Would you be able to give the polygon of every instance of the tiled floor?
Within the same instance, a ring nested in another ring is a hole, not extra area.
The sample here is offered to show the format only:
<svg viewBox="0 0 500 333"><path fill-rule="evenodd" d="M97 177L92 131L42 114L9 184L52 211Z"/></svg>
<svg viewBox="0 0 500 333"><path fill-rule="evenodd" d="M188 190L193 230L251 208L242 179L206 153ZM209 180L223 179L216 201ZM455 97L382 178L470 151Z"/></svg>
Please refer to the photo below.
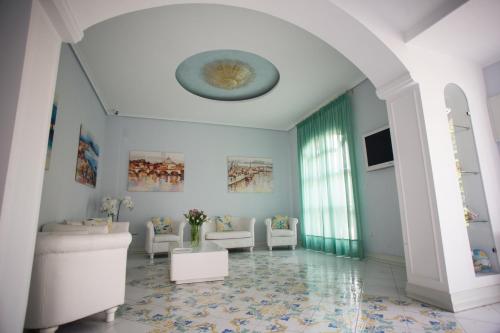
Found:
<svg viewBox="0 0 500 333"><path fill-rule="evenodd" d="M403 268L368 260L360 261L341 258L305 250L276 250L271 253L267 251L243 252L230 252L230 276L223 282L198 283L177 286L169 281L168 258L159 258L151 265L144 255L129 257L126 292L126 304L119 309L115 323L107 324L93 317L63 326L58 332L139 332L225 332L388 332L500 332L500 304L480 308L456 314L449 313L404 297L405 273Z"/></svg>

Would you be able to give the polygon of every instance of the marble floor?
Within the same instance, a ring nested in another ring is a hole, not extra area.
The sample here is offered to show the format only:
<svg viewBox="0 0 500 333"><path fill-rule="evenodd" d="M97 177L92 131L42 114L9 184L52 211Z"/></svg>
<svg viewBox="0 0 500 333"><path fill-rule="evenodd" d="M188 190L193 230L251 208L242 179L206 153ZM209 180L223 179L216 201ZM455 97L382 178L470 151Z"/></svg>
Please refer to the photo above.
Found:
<svg viewBox="0 0 500 333"><path fill-rule="evenodd" d="M240 251L230 253L229 276L225 281L179 285L172 284L169 280L168 257L158 257L152 265L145 256L130 256L128 262L125 304L118 309L116 322L107 324L95 316L62 326L58 332L62 333L101 332L147 332L151 333L172 332L219 332L223 333L284 332L476 332L500 332L500 303L455 314L447 312L404 297L405 272L403 267L367 260L359 261L303 250L276 250L272 252L263 250L252 253Z"/></svg>

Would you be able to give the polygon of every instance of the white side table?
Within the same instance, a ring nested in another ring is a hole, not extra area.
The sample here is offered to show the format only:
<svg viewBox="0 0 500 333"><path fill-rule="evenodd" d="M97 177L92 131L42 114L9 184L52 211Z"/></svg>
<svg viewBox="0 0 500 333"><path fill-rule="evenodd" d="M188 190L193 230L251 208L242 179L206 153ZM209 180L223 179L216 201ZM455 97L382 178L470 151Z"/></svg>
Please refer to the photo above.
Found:
<svg viewBox="0 0 500 333"><path fill-rule="evenodd" d="M184 242L188 246L183 248L174 248L171 253L170 279L178 284L222 280L228 275L228 251L225 249L211 242L204 242L198 247L189 246L190 243Z"/></svg>

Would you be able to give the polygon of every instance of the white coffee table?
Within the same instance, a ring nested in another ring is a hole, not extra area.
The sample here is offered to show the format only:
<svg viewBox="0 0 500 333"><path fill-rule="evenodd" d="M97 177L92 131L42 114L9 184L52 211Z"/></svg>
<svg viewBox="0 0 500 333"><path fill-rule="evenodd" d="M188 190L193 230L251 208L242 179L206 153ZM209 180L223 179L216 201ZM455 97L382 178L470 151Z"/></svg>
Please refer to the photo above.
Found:
<svg viewBox="0 0 500 333"><path fill-rule="evenodd" d="M171 253L170 279L178 284L222 280L228 275L228 251L225 249L209 241L205 241L198 247L192 247L189 241L184 243L182 248L174 248Z"/></svg>

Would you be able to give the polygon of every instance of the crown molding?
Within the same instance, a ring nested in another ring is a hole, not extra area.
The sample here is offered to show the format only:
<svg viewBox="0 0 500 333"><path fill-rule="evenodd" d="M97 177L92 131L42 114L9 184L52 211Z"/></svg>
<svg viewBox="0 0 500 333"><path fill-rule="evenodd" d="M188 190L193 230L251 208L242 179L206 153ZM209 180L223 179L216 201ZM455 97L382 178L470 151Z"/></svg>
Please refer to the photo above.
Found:
<svg viewBox="0 0 500 333"><path fill-rule="evenodd" d="M376 89L376 93L379 98L383 100L390 100L404 90L413 86L417 84L412 78L409 73L406 73L401 76L390 82Z"/></svg>
<svg viewBox="0 0 500 333"><path fill-rule="evenodd" d="M84 34L80 24L74 13L70 4L67 0L42 0L40 3L50 19L53 25L64 42L72 43L76 43L82 39Z"/></svg>

